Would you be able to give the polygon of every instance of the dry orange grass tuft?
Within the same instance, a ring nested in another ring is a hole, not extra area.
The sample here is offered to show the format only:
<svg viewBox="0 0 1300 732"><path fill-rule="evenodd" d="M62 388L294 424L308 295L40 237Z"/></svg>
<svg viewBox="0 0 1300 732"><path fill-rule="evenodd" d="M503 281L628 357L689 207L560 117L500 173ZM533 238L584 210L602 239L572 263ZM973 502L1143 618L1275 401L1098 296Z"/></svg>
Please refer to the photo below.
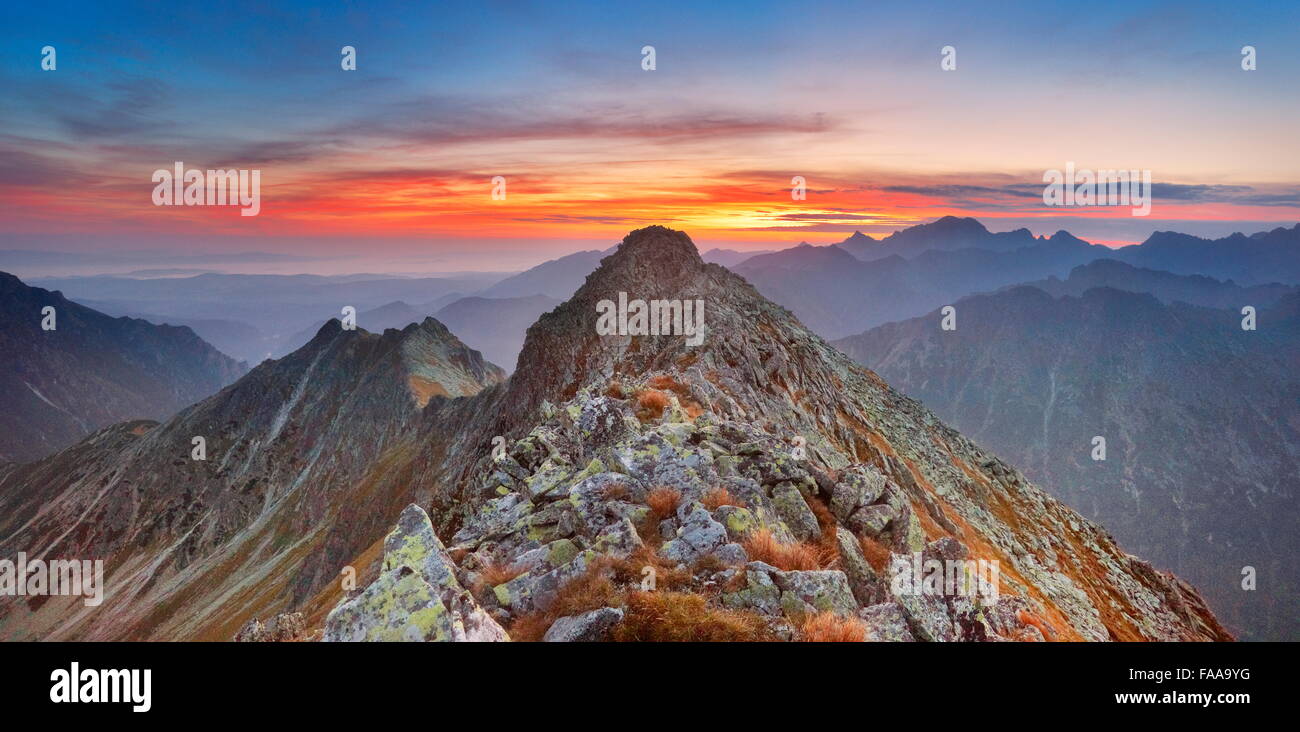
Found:
<svg viewBox="0 0 1300 732"><path fill-rule="evenodd" d="M640 408L637 413L637 417L643 422L661 417L665 409L670 402L668 395L662 391L651 389L643 390L638 396L637 401Z"/></svg>
<svg viewBox="0 0 1300 732"><path fill-rule="evenodd" d="M646 501L656 521L664 520L676 510L681 498L681 494L679 490L669 488L661 486L653 489L649 493Z"/></svg>
<svg viewBox="0 0 1300 732"><path fill-rule="evenodd" d="M839 560L839 546L836 534L838 523L828 505L818 497L806 497L806 502L817 519L821 532L821 536L817 545L819 562L824 567L828 567Z"/></svg>
<svg viewBox="0 0 1300 732"><path fill-rule="evenodd" d="M856 618L850 618L842 617L830 612L824 612L805 617L802 621L800 627L802 639L806 642L864 642L866 637L866 627L862 621Z"/></svg>
<svg viewBox="0 0 1300 732"><path fill-rule="evenodd" d="M750 560L763 562L785 571L821 569L820 552L817 546L806 543L785 544L777 540L767 528L761 528L751 532L746 536L743 545Z"/></svg>
<svg viewBox="0 0 1300 732"><path fill-rule="evenodd" d="M538 611L519 616L511 625L508 632L512 641L525 642L540 641L555 620L561 617L580 614L603 607L617 607L623 603L622 594L611 579L608 563L596 562L583 574L560 586L550 607L544 612Z"/></svg>
<svg viewBox="0 0 1300 732"><path fill-rule="evenodd" d="M610 382L605 391L605 396L616 399L625 399L626 397L622 384L616 380Z"/></svg>
<svg viewBox="0 0 1300 732"><path fill-rule="evenodd" d="M662 374L654 377L647 381L647 385L653 389L664 390L669 390L680 393L686 390L684 386L675 380L672 376L666 374Z"/></svg>
<svg viewBox="0 0 1300 732"><path fill-rule="evenodd" d="M495 563L486 566L479 572L474 586L475 594L480 594L488 589L510 581L524 573L525 568L503 563Z"/></svg>
<svg viewBox="0 0 1300 732"><path fill-rule="evenodd" d="M719 486L708 489L703 495L702 500L703 505L710 511L715 511L722 506L731 506L744 507L744 503L737 499L724 487Z"/></svg>
<svg viewBox="0 0 1300 732"><path fill-rule="evenodd" d="M635 641L666 642L744 642L765 641L774 639L764 619L753 612L722 609L708 605L704 597L696 594L662 591L650 592L633 592L628 595L624 620L613 631L614 640L626 642Z"/></svg>
<svg viewBox="0 0 1300 732"><path fill-rule="evenodd" d="M875 538L863 535L858 538L865 559L870 566L879 573L885 573L888 565L891 554L890 550Z"/></svg>
<svg viewBox="0 0 1300 732"><path fill-rule="evenodd" d="M519 616L510 625L507 631L512 642L539 642L543 640L545 634L556 618L550 617L548 613L534 612Z"/></svg>
<svg viewBox="0 0 1300 732"><path fill-rule="evenodd" d="M662 557L650 546L641 546L626 558L611 560L611 567L614 581L619 584L638 587L645 577L644 570L646 566L654 568L655 586L656 590L670 590L688 587L693 580L691 571L685 568L678 568L678 564Z"/></svg>

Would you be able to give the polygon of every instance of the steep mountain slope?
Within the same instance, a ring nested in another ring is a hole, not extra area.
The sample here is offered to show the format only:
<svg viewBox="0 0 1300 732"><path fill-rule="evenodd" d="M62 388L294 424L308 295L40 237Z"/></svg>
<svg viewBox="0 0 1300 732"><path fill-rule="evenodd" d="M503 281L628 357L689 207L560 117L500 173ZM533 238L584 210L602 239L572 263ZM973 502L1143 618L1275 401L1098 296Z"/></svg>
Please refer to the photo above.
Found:
<svg viewBox="0 0 1300 732"><path fill-rule="evenodd" d="M78 597L0 601L0 636L11 638L230 638L250 614L301 603L380 536L405 504L420 497L406 464L423 458L429 436L418 433L426 404L434 409L501 381L504 374L458 341L435 320L380 334L342 330L337 320L327 323L310 343L284 359L264 362L226 390L190 407L167 422L116 425L63 452L0 476L0 556L103 558L106 562L106 598L101 608L85 608ZM206 439L206 460L192 460L192 438Z"/></svg>
<svg viewBox="0 0 1300 732"><path fill-rule="evenodd" d="M1112 251L1080 241L1062 231L1047 240L1028 239L1030 246L1008 251L956 247L963 240L954 240L950 246L912 253L910 260L894 254L861 262L838 246L816 247L805 245L750 259L732 268L769 298L792 309L809 328L826 338L844 337L885 322L913 317L969 294L1052 275L1065 275L1071 268Z"/></svg>
<svg viewBox="0 0 1300 732"><path fill-rule="evenodd" d="M1023 284L1040 289L1055 297L1066 295L1077 296L1092 288L1105 287L1132 292L1148 293L1165 303L1180 302L1207 307L1237 310L1248 304L1258 309L1271 307L1281 298L1298 290L1295 286L1276 283L1242 287L1231 281L1224 282L1201 275L1179 275L1168 272L1136 267L1113 259L1099 259L1073 269L1064 281L1055 277Z"/></svg>
<svg viewBox="0 0 1300 732"><path fill-rule="evenodd" d="M560 300L541 295L505 298L465 297L449 304L434 313L434 317L454 332L464 334L464 340L469 346L478 350L491 362L509 370L514 368L528 328L541 314L559 304Z"/></svg>
<svg viewBox="0 0 1300 732"><path fill-rule="evenodd" d="M870 638L904 640L1092 639L1229 639L1192 587L1122 552L1106 534L836 351L726 268L703 263L686 234L654 226L631 233L569 299L531 326L514 376L464 399L434 399L418 411L403 377L413 365L445 362L439 358L407 359L412 332L346 336L326 333L284 361L263 365L226 393L261 394L258 404L211 399L134 442L116 432L72 449L102 456L66 485L49 485L59 468L55 459L0 476L0 497L43 487L54 500L0 546L91 549L116 542L113 607L0 620L5 635L70 636L229 637L249 618L296 609L328 639L500 639L600 637L631 639L804 638L813 618ZM706 330L703 344L691 346L686 335L599 335L597 305L623 295L636 299L702 300ZM911 591L891 593L885 564L891 552L937 560L996 560L1001 568L997 596ZM229 421L238 434L212 451L229 471L200 482L214 497L195 506L177 487L196 484L177 472L213 469L184 463L170 469L155 456L195 430L217 430ZM177 509L135 525L106 516L133 516L129 494L168 484ZM344 564L356 568L363 585L350 592L333 579ZM253 423L241 414L266 409Z"/></svg>
<svg viewBox="0 0 1300 732"><path fill-rule="evenodd" d="M62 448L111 423L134 418L165 418L188 404L213 393L235 380L247 369L221 353L185 327L160 326L129 318L113 318L65 299L61 293L30 287L11 275L0 272L0 372L6 376L0 380L0 460L29 461ZM42 329L44 307L54 307L55 330Z"/></svg>
<svg viewBox="0 0 1300 732"><path fill-rule="evenodd" d="M1252 638L1296 639L1300 634L1293 608L1300 602L1300 576L1288 558L1300 550L1295 529L1300 452L1300 380L1294 370L1300 359L1300 297L1293 293L1258 315L1258 331L1242 331L1240 312L1161 303L1153 296L1103 288L1086 290L1081 297L1053 297L1035 288L1022 287L957 302L956 331L941 331L939 313L879 327L835 345L922 402L980 444L1015 463L1062 500L1110 529L1122 544L1189 579L1206 593L1213 608L1235 629ZM1242 569L1249 565L1258 571L1258 591L1242 591ZM1106 438L1106 460L1092 460L1093 436Z"/></svg>

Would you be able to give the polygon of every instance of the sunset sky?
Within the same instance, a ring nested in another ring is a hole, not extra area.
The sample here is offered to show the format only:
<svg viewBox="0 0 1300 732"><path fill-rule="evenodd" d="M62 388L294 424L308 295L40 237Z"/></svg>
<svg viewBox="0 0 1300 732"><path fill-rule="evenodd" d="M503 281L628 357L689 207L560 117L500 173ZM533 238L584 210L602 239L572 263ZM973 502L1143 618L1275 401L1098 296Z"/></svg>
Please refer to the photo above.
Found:
<svg viewBox="0 0 1300 732"><path fill-rule="evenodd" d="M1296 3L1051 3L884 3L750 2L536 3L301 3L296 10L268 10L255 3L7 3L0 11L0 249L91 251L147 249L419 258L461 268L520 268L568 251L607 247L631 229L657 222L688 231L701 247L767 248L838 241L856 229L875 236L946 214L977 216L995 231L1027 226L1037 235L1064 229L1091 241L1123 245L1165 228L1214 237L1300 221L1300 11ZM1126 208L1059 209L1042 206L1042 172L1072 162L1081 167L1150 169L1157 186L1151 216L1135 219ZM262 214L243 218L234 207L154 207L150 174L179 160L194 168L254 168L262 170ZM791 201L790 180L797 174L808 180L807 201ZM1258 71L1241 70L1241 46L1257 47ZM358 70L340 69L340 48L356 46ZM940 70L940 48L956 47L957 71ZM41 71L41 47L57 48L57 71ZM507 200L492 201L490 180L506 177ZM655 46L657 70L640 68L645 45Z"/></svg>

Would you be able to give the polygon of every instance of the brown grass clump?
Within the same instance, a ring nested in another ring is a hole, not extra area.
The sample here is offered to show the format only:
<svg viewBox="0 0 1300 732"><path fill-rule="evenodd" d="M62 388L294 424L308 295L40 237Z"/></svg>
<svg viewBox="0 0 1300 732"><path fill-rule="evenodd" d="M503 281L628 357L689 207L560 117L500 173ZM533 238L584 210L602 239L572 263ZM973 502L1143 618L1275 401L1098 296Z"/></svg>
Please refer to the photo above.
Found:
<svg viewBox="0 0 1300 732"><path fill-rule="evenodd" d="M821 535L817 545L819 562L824 567L829 567L839 560L839 546L836 534L838 523L828 505L818 497L807 497L806 502L817 519L821 531Z"/></svg>
<svg viewBox="0 0 1300 732"><path fill-rule="evenodd" d="M678 569L678 564L662 557L650 546L641 546L626 558L611 560L610 565L614 581L621 585L639 587L644 577L644 568L649 566L655 569L655 590L673 590L690 586L693 578L691 572L685 568Z"/></svg>
<svg viewBox="0 0 1300 732"><path fill-rule="evenodd" d="M524 573L525 568L503 563L495 563L486 566L479 571L474 589L476 594L480 594L488 588L495 587L514 579Z"/></svg>
<svg viewBox="0 0 1300 732"><path fill-rule="evenodd" d="M680 395L686 390L686 387L675 380L672 376L666 374L662 374L654 377L647 381L647 385L653 389L674 391Z"/></svg>
<svg viewBox="0 0 1300 732"><path fill-rule="evenodd" d="M791 544L786 544L779 542L767 528L760 528L749 533L744 540L743 545L750 560L764 562L784 571L805 570L816 570L822 568L819 548L814 545L802 542Z"/></svg>
<svg viewBox="0 0 1300 732"><path fill-rule="evenodd" d="M661 486L651 490L647 497L647 503L656 521L660 521L674 513L681 499L681 494L679 490Z"/></svg>
<svg viewBox="0 0 1300 732"><path fill-rule="evenodd" d="M605 391L604 394L608 397L621 400L627 398L621 382L616 380L610 382Z"/></svg>
<svg viewBox="0 0 1300 732"><path fill-rule="evenodd" d="M891 554L890 550L875 538L865 535L858 538L865 560L877 573L886 573Z"/></svg>
<svg viewBox="0 0 1300 732"><path fill-rule="evenodd" d="M705 412L703 408L696 400L692 399L689 387L667 374L660 374L647 381L647 385L652 389L671 392L677 395L684 411L689 419L695 419Z"/></svg>
<svg viewBox="0 0 1300 732"><path fill-rule="evenodd" d="M541 641L547 631L558 618L583 613L603 607L619 607L623 602L622 594L612 581L607 563L597 562L590 567L587 572L571 580L560 587L552 604L545 612L537 611L518 616L508 630L512 642L532 642Z"/></svg>
<svg viewBox="0 0 1300 732"><path fill-rule="evenodd" d="M614 640L622 642L642 641L659 642L747 642L766 641L774 639L763 618L751 611L735 611L709 606L703 596L688 593L658 591L654 592L633 592L628 595L624 620L613 631Z"/></svg>
<svg viewBox="0 0 1300 732"><path fill-rule="evenodd" d="M608 500L624 500L630 495L627 486L622 483L612 483L604 487L602 494L603 499Z"/></svg>
<svg viewBox="0 0 1300 732"><path fill-rule="evenodd" d="M668 395L662 391L651 389L641 391L636 400L640 408L637 412L637 417L640 421L644 422L661 417L670 402Z"/></svg>
<svg viewBox="0 0 1300 732"><path fill-rule="evenodd" d="M806 642L832 642L836 643L853 642L864 642L866 637L866 626L860 619L842 617L830 612L823 612L814 615L806 616L800 624L800 628L802 640Z"/></svg>
<svg viewBox="0 0 1300 732"><path fill-rule="evenodd" d="M540 642L556 618L540 612L535 612L518 616L507 630L512 642Z"/></svg>
<svg viewBox="0 0 1300 732"><path fill-rule="evenodd" d="M708 489L704 494L702 498L702 503L710 512L715 511L722 506L727 505L731 506L744 507L744 503L737 499L724 487L719 486Z"/></svg>

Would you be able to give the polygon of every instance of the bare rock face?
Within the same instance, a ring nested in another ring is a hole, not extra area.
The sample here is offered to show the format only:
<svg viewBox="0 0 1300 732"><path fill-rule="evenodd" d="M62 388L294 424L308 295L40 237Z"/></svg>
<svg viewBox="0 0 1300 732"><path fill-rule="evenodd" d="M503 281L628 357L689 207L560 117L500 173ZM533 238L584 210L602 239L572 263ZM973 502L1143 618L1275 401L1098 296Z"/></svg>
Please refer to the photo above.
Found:
<svg viewBox="0 0 1300 732"><path fill-rule="evenodd" d="M458 398L432 397L422 406L410 388L412 348L400 347L412 334L346 335L323 333L308 346L151 432L149 448L128 442L85 477L56 505L34 523L42 536L71 535L91 490L107 481L158 500L164 520L142 521L118 501L119 526L133 541L85 530L100 545L117 548L113 565L127 592L159 600L189 591L187 609L141 619L120 606L95 615L38 617L73 636L199 636L218 616L242 626L260 603L219 601L234 595L213 570L240 562L252 596L296 610L332 606L324 627L326 640L472 640L552 638L799 639L809 618L835 614L876 640L1212 640L1229 638L1191 587L1133 561L1098 527L1066 508L829 345L725 268L703 263L686 234L652 226L631 233L571 298L531 326L514 375L502 383L467 357L457 373L475 373L480 392ZM1002 569L998 597L895 593L889 571L892 560L913 557L998 561ZM600 335L597 303L630 299L703 301L705 335L695 346L683 335ZM221 467L162 469L151 455L199 423L231 426L220 444ZM341 599L329 594L341 569L350 565L364 581L364 590ZM38 476L31 466L0 476L0 496ZM155 485L176 492L211 486L172 506Z"/></svg>

